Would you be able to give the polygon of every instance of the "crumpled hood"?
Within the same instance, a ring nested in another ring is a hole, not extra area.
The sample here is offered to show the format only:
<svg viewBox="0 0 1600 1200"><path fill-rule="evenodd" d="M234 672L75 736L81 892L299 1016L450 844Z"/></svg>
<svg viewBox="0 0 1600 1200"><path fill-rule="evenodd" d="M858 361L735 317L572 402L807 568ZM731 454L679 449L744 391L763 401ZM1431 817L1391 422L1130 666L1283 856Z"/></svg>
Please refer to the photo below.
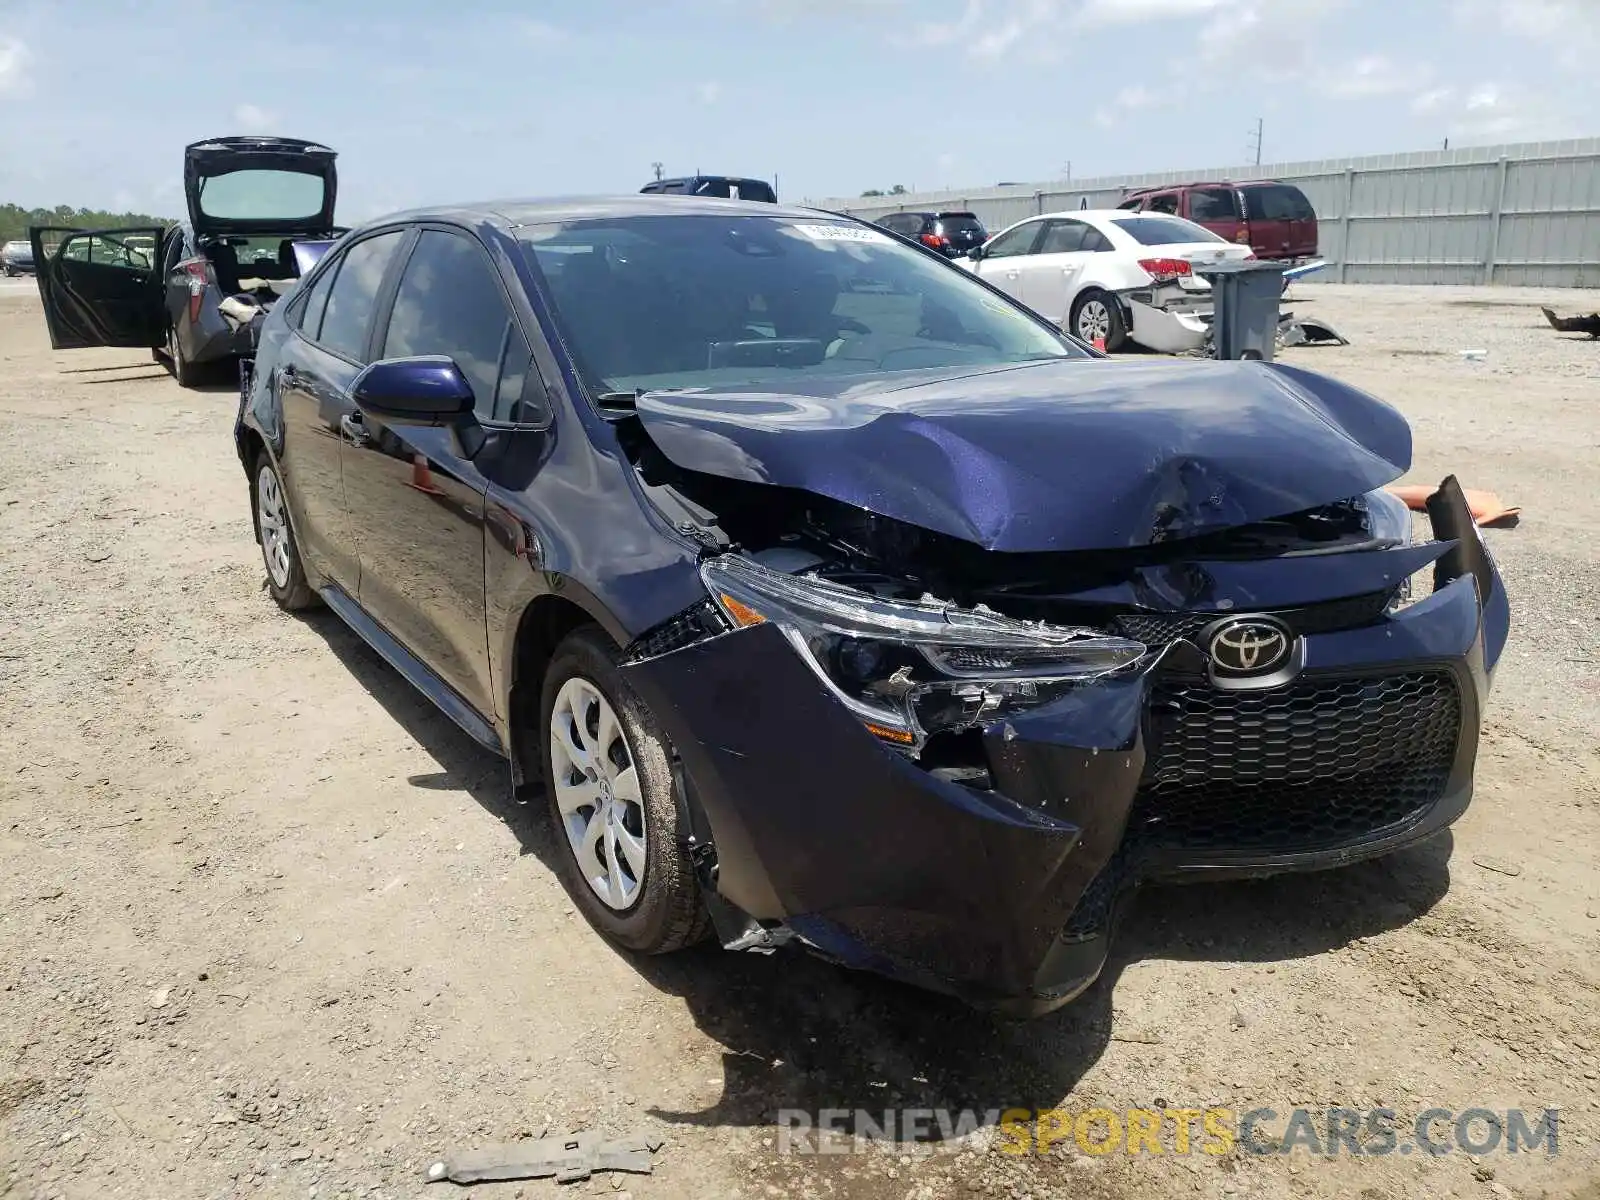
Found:
<svg viewBox="0 0 1600 1200"><path fill-rule="evenodd" d="M807 379L791 391L695 390L644 393L637 402L638 417L659 449L679 467L722 477L801 489L999 551L1065 551L1132 547L1260 521L1363 493L1400 477L1411 464L1411 434L1401 414L1379 400L1332 379L1282 364L1159 360L1150 362L1073 359L972 372Z"/></svg>

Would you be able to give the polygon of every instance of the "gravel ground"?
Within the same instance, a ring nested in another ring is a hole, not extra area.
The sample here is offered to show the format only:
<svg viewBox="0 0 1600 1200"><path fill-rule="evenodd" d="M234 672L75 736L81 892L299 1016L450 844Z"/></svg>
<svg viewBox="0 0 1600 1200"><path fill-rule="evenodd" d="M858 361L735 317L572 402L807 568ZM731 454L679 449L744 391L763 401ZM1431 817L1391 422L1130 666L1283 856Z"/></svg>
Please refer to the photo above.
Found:
<svg viewBox="0 0 1600 1200"><path fill-rule="evenodd" d="M1334 322L1355 344L1291 349L1285 360L1334 373L1397 404L1415 424L1417 483L1453 473L1524 508L1522 524L1488 534L1512 592L1516 625L1488 718L1475 805L1450 835L1387 860L1320 876L1147 891L1131 910L1107 975L1073 1007L1025 1026L979 1017L949 1002L797 957L700 952L642 962L614 953L577 917L548 866L555 848L539 821L509 802L507 775L326 613L302 621L279 613L264 593L225 391L184 392L135 351L50 352L30 282L0 287L0 1178L5 1197L395 1197L456 1192L419 1176L441 1150L548 1132L650 1130L665 1139L653 1176L481 1186L475 1197L1095 1197L1600 1196L1600 670L1600 345L1548 331L1534 304L1600 308L1595 293L1300 286L1293 304ZM1561 1108L1560 1155L1335 1156L1009 1154L984 1135L927 1147L871 1141L858 1155L780 1155L778 1108L1149 1106L1182 1107Z"/></svg>

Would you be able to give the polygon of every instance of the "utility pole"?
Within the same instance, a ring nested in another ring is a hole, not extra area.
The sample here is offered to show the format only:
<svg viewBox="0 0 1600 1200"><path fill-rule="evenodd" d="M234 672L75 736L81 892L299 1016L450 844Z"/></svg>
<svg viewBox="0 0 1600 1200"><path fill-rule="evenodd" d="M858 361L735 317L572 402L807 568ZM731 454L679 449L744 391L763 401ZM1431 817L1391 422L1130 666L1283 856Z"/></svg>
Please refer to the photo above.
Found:
<svg viewBox="0 0 1600 1200"><path fill-rule="evenodd" d="M655 180L660 181L663 177L663 162L656 161L651 164L654 174Z"/></svg>
<svg viewBox="0 0 1600 1200"><path fill-rule="evenodd" d="M1254 162L1257 167L1261 165L1264 119L1258 117L1257 126L1253 132L1254 150Z"/></svg>

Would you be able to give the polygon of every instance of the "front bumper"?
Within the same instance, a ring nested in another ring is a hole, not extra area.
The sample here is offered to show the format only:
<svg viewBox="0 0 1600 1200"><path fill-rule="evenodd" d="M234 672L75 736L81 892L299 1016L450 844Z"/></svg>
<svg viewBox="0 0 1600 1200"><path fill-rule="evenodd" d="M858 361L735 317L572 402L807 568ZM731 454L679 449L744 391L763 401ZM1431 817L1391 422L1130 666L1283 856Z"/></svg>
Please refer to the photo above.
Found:
<svg viewBox="0 0 1600 1200"><path fill-rule="evenodd" d="M1430 598L1356 628L1304 635L1304 668L1286 685L1223 693L1205 681L1203 655L1182 637L1144 673L1105 680L982 732L993 790L978 790L938 777L876 739L822 689L777 629L762 624L624 667L676 743L688 788L702 808L715 841L717 892L758 921L782 926L828 957L1023 1016L1050 1010L1089 987L1102 968L1119 899L1144 880L1245 876L1338 866L1427 837L1455 821L1470 800L1480 714L1509 623L1504 589L1475 532L1463 525L1459 548L1442 557ZM1433 522L1444 538L1465 508L1458 496Z"/></svg>

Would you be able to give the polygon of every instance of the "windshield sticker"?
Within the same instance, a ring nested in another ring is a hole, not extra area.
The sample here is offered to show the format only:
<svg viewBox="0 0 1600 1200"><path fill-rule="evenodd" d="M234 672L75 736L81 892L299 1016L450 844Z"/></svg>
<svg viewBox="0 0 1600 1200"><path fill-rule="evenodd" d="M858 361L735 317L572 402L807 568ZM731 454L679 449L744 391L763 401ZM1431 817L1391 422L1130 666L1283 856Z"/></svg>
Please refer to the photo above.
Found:
<svg viewBox="0 0 1600 1200"><path fill-rule="evenodd" d="M866 243L888 243L892 240L884 233L864 227L827 224L795 224L789 228L814 241L824 241Z"/></svg>

